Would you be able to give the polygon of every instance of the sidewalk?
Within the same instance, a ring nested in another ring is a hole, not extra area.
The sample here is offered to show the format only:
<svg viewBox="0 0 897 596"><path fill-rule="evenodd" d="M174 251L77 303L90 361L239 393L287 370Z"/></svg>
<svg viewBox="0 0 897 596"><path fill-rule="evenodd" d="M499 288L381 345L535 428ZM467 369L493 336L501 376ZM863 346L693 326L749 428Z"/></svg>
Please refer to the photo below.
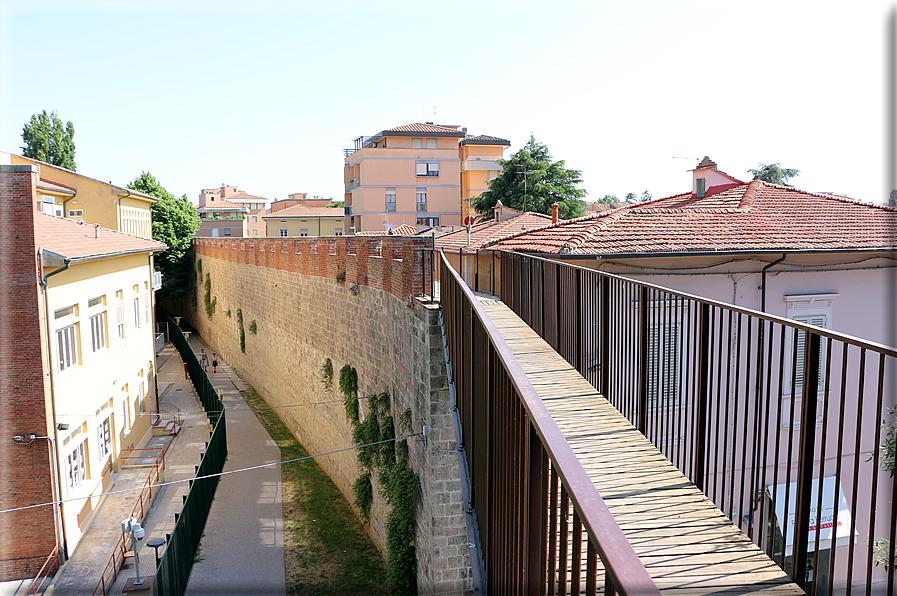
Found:
<svg viewBox="0 0 897 596"><path fill-rule="evenodd" d="M166 448L164 478L166 482L190 478L194 476L211 429L204 412L196 397L191 382L185 378L183 364L174 347L168 343L157 358L160 401L180 408L184 416L183 425L178 435L153 437L148 447L160 446ZM79 542L67 563L46 594L54 596L78 595L83 596L92 594L121 535L120 522L129 516L139 495L139 490L107 497L100 506L89 529ZM161 488L143 522L147 537L138 544L141 577L153 576L155 572L155 553L146 544L150 538L164 538L174 527L174 514L180 512L189 483L185 482ZM114 475L109 491L142 486L149 472L143 468L126 468ZM127 578L136 576L136 567L121 570L108 594L121 594ZM165 551L163 546L159 550L160 555Z"/></svg>
<svg viewBox="0 0 897 596"><path fill-rule="evenodd" d="M206 525L205 531L186 591L187 596L246 594L264 596L285 593L285 583L281 467L278 465L221 477ZM228 445L228 457L224 467L224 472L280 461L280 451L238 392L245 386L235 372L219 357L218 371L214 374L210 366L208 375L214 387L222 389L226 413ZM210 357L213 351L192 333L189 342L196 354L203 347Z"/></svg>

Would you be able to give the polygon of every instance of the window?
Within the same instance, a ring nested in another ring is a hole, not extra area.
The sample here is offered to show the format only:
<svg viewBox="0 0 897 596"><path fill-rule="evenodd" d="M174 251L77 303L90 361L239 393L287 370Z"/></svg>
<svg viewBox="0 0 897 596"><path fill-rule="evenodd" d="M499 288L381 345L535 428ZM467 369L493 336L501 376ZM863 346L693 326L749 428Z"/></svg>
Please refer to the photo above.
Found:
<svg viewBox="0 0 897 596"><path fill-rule="evenodd" d="M787 307L787 318L807 324L824 328L831 328L832 306L834 301L839 295L835 293L823 294L788 295L784 297ZM804 362L806 335L805 331L788 329L789 336L792 343L790 357L786 359L786 381L791 394L797 397L802 396L804 371ZM824 391L823 383L824 379L824 346L821 350L818 383L818 392ZM793 373L789 370L796 356L796 368Z"/></svg>
<svg viewBox="0 0 897 596"><path fill-rule="evenodd" d="M422 218L418 217L417 220L417 225L420 226L430 227L430 228L439 226L439 217L433 217L432 218L426 217Z"/></svg>
<svg viewBox="0 0 897 596"><path fill-rule="evenodd" d="M150 304L149 293L144 293L144 321L147 325L151 323L151 308Z"/></svg>
<svg viewBox="0 0 897 596"><path fill-rule="evenodd" d="M302 237L307 237L309 234L309 230L306 228L300 228L299 236Z"/></svg>
<svg viewBox="0 0 897 596"><path fill-rule="evenodd" d="M85 445L86 441L82 441L66 458L66 473L68 488L71 490L81 486L86 479L85 450Z"/></svg>
<svg viewBox="0 0 897 596"><path fill-rule="evenodd" d="M134 325L135 328L140 328L141 324L140 323L140 310L139 297L135 297L133 300Z"/></svg>
<svg viewBox="0 0 897 596"><path fill-rule="evenodd" d="M252 218L252 223L257 223L257 216L253 215Z"/></svg>
<svg viewBox="0 0 897 596"><path fill-rule="evenodd" d="M105 299L105 295L99 297L93 298L88 301L88 307L91 308L105 305L106 303Z"/></svg>
<svg viewBox="0 0 897 596"><path fill-rule="evenodd" d="M252 233L253 236L257 236L258 234L258 230L254 229L253 228Z"/></svg>
<svg viewBox="0 0 897 596"><path fill-rule="evenodd" d="M141 382L139 385L138 404L138 410L141 414L146 412L145 405L145 383Z"/></svg>
<svg viewBox="0 0 897 596"><path fill-rule="evenodd" d="M437 139L435 138L430 138L426 139L426 145L428 149L436 149L437 147Z"/></svg>
<svg viewBox="0 0 897 596"><path fill-rule="evenodd" d="M425 176L439 176L439 162L427 161L416 161L416 176L420 177Z"/></svg>
<svg viewBox="0 0 897 596"><path fill-rule="evenodd" d="M385 206L387 212L396 212L396 189L393 187L389 187L385 189Z"/></svg>
<svg viewBox="0 0 897 596"><path fill-rule="evenodd" d="M282 237L287 237L288 235L288 229L282 228L280 228L279 231L279 236Z"/></svg>
<svg viewBox="0 0 897 596"><path fill-rule="evenodd" d="M91 335L91 347L93 352L97 352L99 350L106 347L106 312L104 311L90 317Z"/></svg>
<svg viewBox="0 0 897 596"><path fill-rule="evenodd" d="M343 236L343 228L341 227L339 227L334 229L334 235L337 236Z"/></svg>
<svg viewBox="0 0 897 596"><path fill-rule="evenodd" d="M426 188L417 188L416 197L416 202L417 208L415 209L419 212L427 212L427 197Z"/></svg>
<svg viewBox="0 0 897 596"><path fill-rule="evenodd" d="M54 319L59 319L67 317L75 314L75 308L77 308L73 305L68 307L56 310L54 313Z"/></svg>
<svg viewBox="0 0 897 596"><path fill-rule="evenodd" d="M116 308L117 331L119 339L123 339L125 336L125 325L124 304L118 304Z"/></svg>
<svg viewBox="0 0 897 596"><path fill-rule="evenodd" d="M224 236L226 237L231 236L231 228L224 228Z"/></svg>
<svg viewBox="0 0 897 596"><path fill-rule="evenodd" d="M83 210L69 210L68 215L70 217L83 217Z"/></svg>
<svg viewBox="0 0 897 596"><path fill-rule="evenodd" d="M667 315L672 320L664 321L658 320L649 325L647 375L647 399L650 407L666 407L678 405L679 390L680 354L681 349L680 345L681 323L678 319L679 315L677 309ZM663 319L664 315L657 310L653 316Z"/></svg>
<svg viewBox="0 0 897 596"><path fill-rule="evenodd" d="M130 403L127 397L123 401L123 406L124 430L130 430L131 426L130 409Z"/></svg>
<svg viewBox="0 0 897 596"><path fill-rule="evenodd" d="M111 422L110 418L106 418L97 428L98 434L98 442L100 457L103 458L107 456L111 451Z"/></svg>
<svg viewBox="0 0 897 596"><path fill-rule="evenodd" d="M77 352L77 324L73 324L62 329L56 332L57 340L59 371L63 371L77 364L78 363Z"/></svg>
<svg viewBox="0 0 897 596"><path fill-rule="evenodd" d="M424 139L420 138L412 138L412 148L423 148L423 143Z"/></svg>
<svg viewBox="0 0 897 596"><path fill-rule="evenodd" d="M803 391L804 371L804 363L806 344L806 333L802 330L795 330L795 336L794 346L796 361L796 369L794 377L794 395L802 395ZM793 319L809 325L826 328L826 317L823 313L814 315L804 315L794 316ZM824 354L821 346L819 358L820 362L819 365L817 385L817 391L824 391Z"/></svg>

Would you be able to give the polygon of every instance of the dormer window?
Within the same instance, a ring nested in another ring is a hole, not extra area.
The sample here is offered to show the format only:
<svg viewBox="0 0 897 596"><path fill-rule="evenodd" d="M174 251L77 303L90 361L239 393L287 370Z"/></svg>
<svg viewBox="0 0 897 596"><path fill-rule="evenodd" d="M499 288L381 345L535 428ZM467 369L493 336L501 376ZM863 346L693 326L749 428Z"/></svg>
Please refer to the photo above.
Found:
<svg viewBox="0 0 897 596"><path fill-rule="evenodd" d="M706 190L706 178L696 178L696 194L697 198L704 198Z"/></svg>

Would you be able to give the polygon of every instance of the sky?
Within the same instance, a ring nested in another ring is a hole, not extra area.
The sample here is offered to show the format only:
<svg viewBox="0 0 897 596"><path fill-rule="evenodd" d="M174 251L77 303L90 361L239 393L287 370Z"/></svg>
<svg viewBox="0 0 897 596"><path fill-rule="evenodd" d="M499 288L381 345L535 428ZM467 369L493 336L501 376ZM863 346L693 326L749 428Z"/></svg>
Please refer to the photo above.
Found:
<svg viewBox="0 0 897 596"><path fill-rule="evenodd" d="M886 23L896 3L883 1L611 1L369 0L255 0L251 2L184 0L0 0L0 150L21 154L23 125L44 109L74 123L78 173L123 185L149 170L170 192L197 200L200 190L228 184L274 201L295 192L343 199L343 150L357 137L400 125L426 121L467 127L470 134L487 134L511 140L510 156L532 135L569 168L580 170L588 200L648 191L656 198L689 191L692 169L705 154L733 177L749 181L748 169L770 162L801 171L791 183L804 190L844 194L861 201L882 202L896 185L897 162L884 151L895 108L884 97L894 62L886 57Z"/></svg>

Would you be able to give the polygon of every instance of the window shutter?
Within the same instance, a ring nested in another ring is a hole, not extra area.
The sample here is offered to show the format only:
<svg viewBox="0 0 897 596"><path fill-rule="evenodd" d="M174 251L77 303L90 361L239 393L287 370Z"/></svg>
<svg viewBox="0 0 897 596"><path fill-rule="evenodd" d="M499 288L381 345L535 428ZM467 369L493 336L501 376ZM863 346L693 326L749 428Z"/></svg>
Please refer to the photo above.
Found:
<svg viewBox="0 0 897 596"><path fill-rule="evenodd" d="M806 338L806 333L801 330L795 330L795 336L794 348L796 351L796 362L794 382L794 395L802 394L804 371L804 361ZM826 319L825 315L794 316L794 320L822 328L826 328ZM823 354L820 350L820 361L818 381L820 388L823 381Z"/></svg>

